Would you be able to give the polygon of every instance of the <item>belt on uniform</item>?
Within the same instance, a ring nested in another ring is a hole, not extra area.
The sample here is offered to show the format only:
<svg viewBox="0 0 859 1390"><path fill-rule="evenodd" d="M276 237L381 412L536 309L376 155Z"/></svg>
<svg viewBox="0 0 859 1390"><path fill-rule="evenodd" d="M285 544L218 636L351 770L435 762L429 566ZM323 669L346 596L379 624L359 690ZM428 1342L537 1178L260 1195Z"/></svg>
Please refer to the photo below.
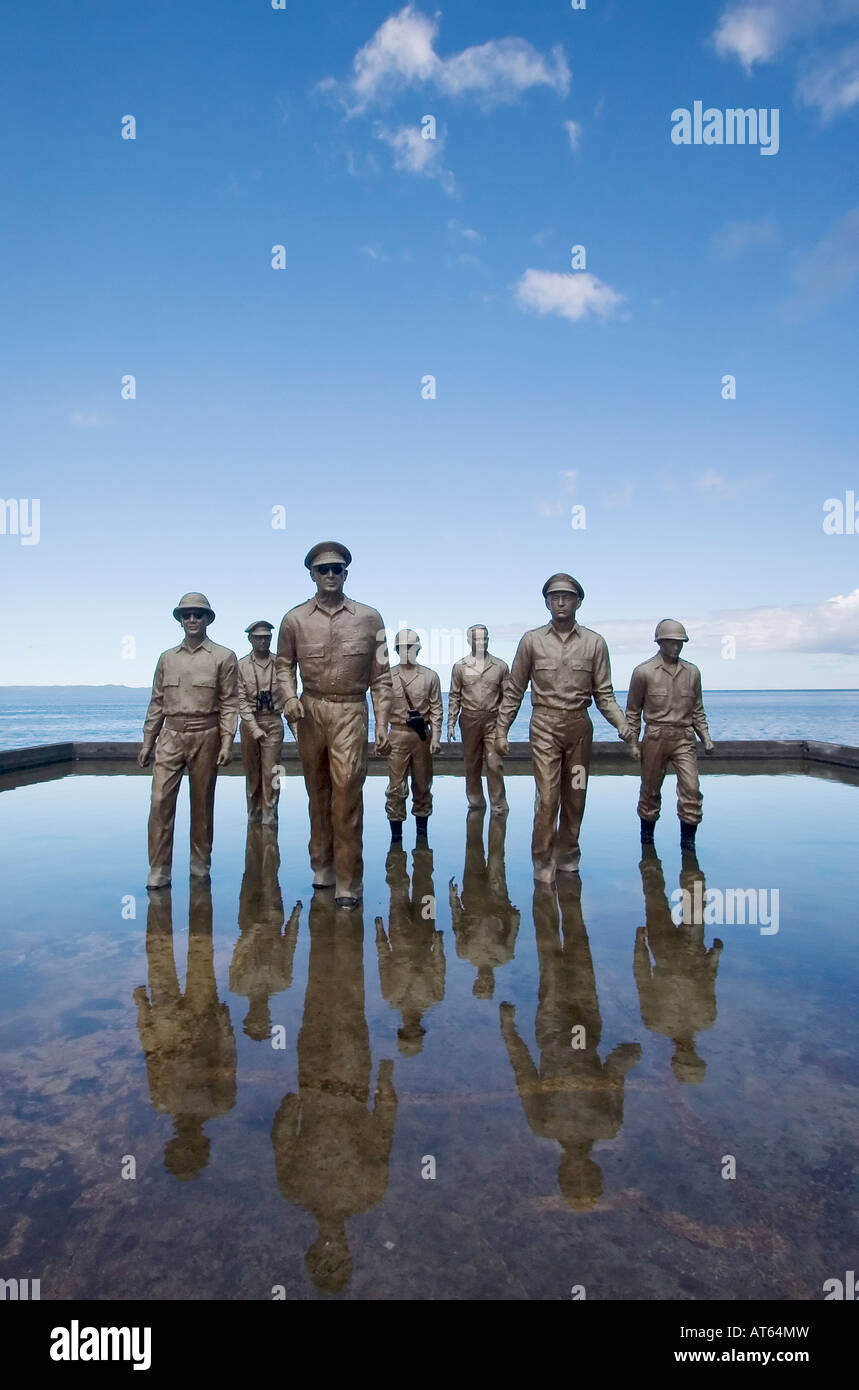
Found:
<svg viewBox="0 0 859 1390"><path fill-rule="evenodd" d="M401 729L406 729L412 732L417 732L406 721L392 720L390 722L390 728ZM425 720L428 729L429 727L429 721Z"/></svg>
<svg viewBox="0 0 859 1390"><path fill-rule="evenodd" d="M566 718L573 716L587 719L590 723L590 718L587 707L575 709L565 709L550 705L544 702L532 702L532 709L535 711L546 711L552 714Z"/></svg>
<svg viewBox="0 0 859 1390"><path fill-rule="evenodd" d="M645 733L649 730L657 731L661 729L692 731L693 725L688 721L666 721L650 722L645 721Z"/></svg>
<svg viewBox="0 0 859 1390"><path fill-rule="evenodd" d="M361 704L366 705L366 692L358 696L348 695L337 693L327 693L303 687L302 696L307 695L317 699L324 700L329 702L347 704Z"/></svg>
<svg viewBox="0 0 859 1390"><path fill-rule="evenodd" d="M176 714L166 716L165 722L166 728L178 731L202 731L209 728L215 728L219 726L219 713L211 714L190 714L186 715Z"/></svg>

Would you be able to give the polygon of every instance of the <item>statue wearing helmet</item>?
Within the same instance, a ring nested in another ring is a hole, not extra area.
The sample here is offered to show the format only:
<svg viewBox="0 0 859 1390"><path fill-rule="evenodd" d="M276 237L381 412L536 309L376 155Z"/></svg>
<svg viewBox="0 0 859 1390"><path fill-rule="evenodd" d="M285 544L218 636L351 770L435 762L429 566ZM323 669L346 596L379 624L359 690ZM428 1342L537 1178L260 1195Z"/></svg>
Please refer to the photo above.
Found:
<svg viewBox="0 0 859 1390"><path fill-rule="evenodd" d="M656 627L654 640L659 644L659 654L635 668L631 679L626 710L627 719L638 738L643 715L646 727L641 747L641 790L638 806L642 844L653 844L655 824L661 810L661 790L669 761L673 763L677 776L677 800L681 831L681 848L694 851L696 830L702 816L702 801L697 766L695 734L700 738L707 754L714 750L703 705L700 672L696 666L680 658L681 647L689 640L685 627L674 619L663 619Z"/></svg>

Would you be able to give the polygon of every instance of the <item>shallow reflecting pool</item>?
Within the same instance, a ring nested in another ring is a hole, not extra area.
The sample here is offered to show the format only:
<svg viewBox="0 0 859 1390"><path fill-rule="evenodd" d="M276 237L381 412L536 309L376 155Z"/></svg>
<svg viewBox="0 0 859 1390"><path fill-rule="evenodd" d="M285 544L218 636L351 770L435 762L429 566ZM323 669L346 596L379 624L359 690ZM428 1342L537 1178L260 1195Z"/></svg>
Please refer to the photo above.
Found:
<svg viewBox="0 0 859 1390"><path fill-rule="evenodd" d="M364 915L343 913L310 887L304 786L291 777L282 791L280 837L246 832L242 779L219 781L212 889L188 893L186 795L180 797L173 892L146 896L145 840L149 782L144 776L69 776L0 792L3 897L0 942L0 1278L40 1278L44 1298L285 1298L566 1299L581 1285L590 1299L821 1298L823 1281L855 1267L857 1119L857 787L801 776L708 776L697 860L681 861L674 815L658 823L656 855L642 860L637 838L635 777L594 777L582 834L582 874L536 892L530 873L531 778L510 777L508 824L466 816L461 778L437 778L429 851L414 852L414 821L407 822L405 853L389 854L382 778L366 783Z"/></svg>

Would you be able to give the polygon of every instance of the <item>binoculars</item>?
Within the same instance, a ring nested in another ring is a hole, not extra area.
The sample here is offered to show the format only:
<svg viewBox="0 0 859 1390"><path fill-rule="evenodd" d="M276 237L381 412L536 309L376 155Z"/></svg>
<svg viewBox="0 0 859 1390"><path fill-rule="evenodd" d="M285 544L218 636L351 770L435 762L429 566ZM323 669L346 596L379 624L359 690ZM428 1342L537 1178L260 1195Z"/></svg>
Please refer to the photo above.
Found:
<svg viewBox="0 0 859 1390"><path fill-rule="evenodd" d="M428 735L426 722L421 714L417 711L410 709L406 721L406 725L419 736L422 741L426 741Z"/></svg>
<svg viewBox="0 0 859 1390"><path fill-rule="evenodd" d="M269 712L273 711L274 705L271 691L258 691L256 697L256 708L258 712L268 711Z"/></svg>

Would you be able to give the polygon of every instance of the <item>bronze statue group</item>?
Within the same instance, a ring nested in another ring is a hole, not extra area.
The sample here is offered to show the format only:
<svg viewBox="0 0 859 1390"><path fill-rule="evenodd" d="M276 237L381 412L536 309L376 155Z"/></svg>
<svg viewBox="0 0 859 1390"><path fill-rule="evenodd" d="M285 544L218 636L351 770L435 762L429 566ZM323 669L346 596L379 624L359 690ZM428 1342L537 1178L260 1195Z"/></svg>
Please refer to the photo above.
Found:
<svg viewBox="0 0 859 1390"><path fill-rule="evenodd" d="M375 714L375 753L388 759L389 779L385 803L393 843L401 842L410 782L418 843L425 843L432 804L433 757L440 749L443 712L439 676L416 660L421 647L415 631L403 629L394 640L400 664L390 666L383 620L378 612L343 593L352 554L339 542L320 542L304 558L317 593L283 616L275 656L271 655L273 624L259 619L246 628L252 650L241 659L206 636L215 614L203 593L186 593L173 611L184 630L183 642L160 655L138 760L143 767L154 757L149 834L149 890L170 886L176 801L183 772L188 772L191 805L190 874L205 879L210 874L216 771L229 761L239 719L249 821L276 826L284 716L297 740L309 800L310 854L314 890L332 891L338 908L358 909L363 893L363 786L368 767L368 690ZM614 698L606 640L575 620L585 591L572 575L557 572L542 587L550 622L523 634L510 669L488 651L488 630L481 624L469 628L470 653L452 667L447 738L461 728L468 808L484 811L484 767L492 816L508 813L502 767L510 730L530 685L532 708L530 742L536 791L531 850L535 883L551 883L580 869L579 833L584 812L593 733L588 709L592 701L641 763L640 818L642 844L652 845L667 765L675 768L682 848L692 850L702 806L696 759L696 736L712 751L698 668L679 657L688 634L680 623L666 618L655 629L659 653L633 670L625 713Z"/></svg>

